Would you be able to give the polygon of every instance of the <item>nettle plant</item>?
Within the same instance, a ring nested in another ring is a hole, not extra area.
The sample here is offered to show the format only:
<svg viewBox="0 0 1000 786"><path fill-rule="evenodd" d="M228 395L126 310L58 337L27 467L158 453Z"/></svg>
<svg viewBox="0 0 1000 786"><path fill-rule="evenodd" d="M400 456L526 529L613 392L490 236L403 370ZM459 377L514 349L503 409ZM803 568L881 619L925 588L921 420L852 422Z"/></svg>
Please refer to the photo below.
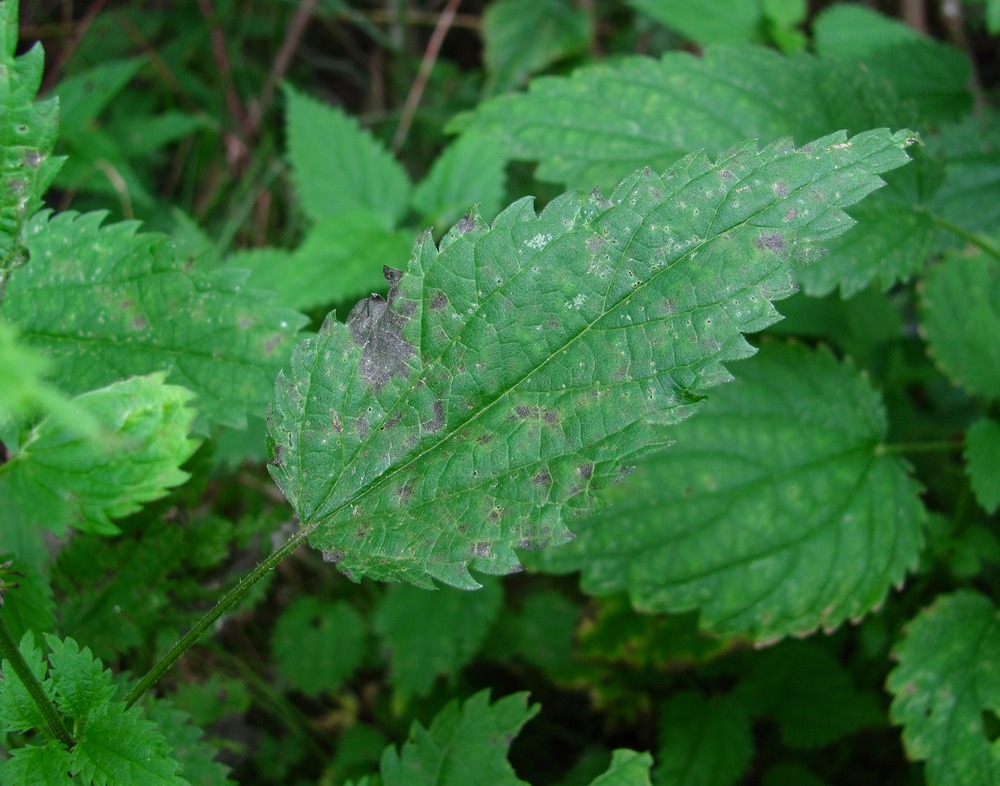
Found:
<svg viewBox="0 0 1000 786"><path fill-rule="evenodd" d="M577 744L559 783L684 784L867 782L868 772L837 770L828 751L879 748L871 782L978 784L1000 781L1000 623L994 603L1000 547L993 515L1000 503L1000 243L1000 140L988 109L973 115L969 63L962 54L857 6L834 7L813 21L812 54L779 3L750 4L692 17L684 4L634 2L635 9L706 46L701 55L627 56L532 81L525 93L503 93L520 66L503 52L504 34L547 35L521 0L501 0L485 20L493 97L454 122L455 140L416 186L386 149L347 115L286 87L288 162L308 230L300 246L216 254L95 215L41 209L43 193L58 175L56 98L38 99L41 47L17 57L17 4L1 1L0 472L2 579L0 714L3 784L232 783L219 755L252 763L244 782L521 783L507 755L516 734L540 709L520 690L494 700L465 667L474 661L542 675L550 693L586 693L609 728L647 728L652 755L597 740ZM537 180L570 189L538 210L528 197L501 209L508 161L537 162ZM246 661L233 658L223 624L277 603L264 646ZM127 81L113 65L64 86L78 114L89 90L109 102ZM251 747L238 724L252 706L280 720ZM312 334L301 312L365 296L342 322L332 312ZM270 494L258 465L235 463L260 453L266 412L267 468L295 515ZM295 553L305 577L268 595L276 567ZM340 720L310 725L301 706L327 701ZM388 667L390 687L372 700L372 673ZM580 572L582 596L557 574Z"/></svg>

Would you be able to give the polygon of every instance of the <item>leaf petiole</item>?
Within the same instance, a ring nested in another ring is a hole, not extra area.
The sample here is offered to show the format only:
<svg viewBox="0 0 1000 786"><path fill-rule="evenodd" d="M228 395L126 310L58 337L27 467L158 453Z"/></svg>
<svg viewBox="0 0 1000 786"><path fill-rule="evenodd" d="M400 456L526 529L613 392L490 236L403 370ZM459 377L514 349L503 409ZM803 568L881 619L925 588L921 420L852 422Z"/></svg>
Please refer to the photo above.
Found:
<svg viewBox="0 0 1000 786"><path fill-rule="evenodd" d="M915 453L924 453L947 452L961 449L964 440L942 440L919 442L904 442L892 444L882 444L876 447L876 452L880 455L901 455Z"/></svg>
<svg viewBox="0 0 1000 786"><path fill-rule="evenodd" d="M42 714L51 735L70 749L75 745L76 741L66 727L56 708L46 694L42 686L25 660L6 623L2 610L0 610L0 660L8 661Z"/></svg>
<svg viewBox="0 0 1000 786"><path fill-rule="evenodd" d="M145 676L141 678L125 698L126 707L130 707L165 674L188 649L227 611L243 599L254 585L303 544L316 528L316 523L301 528L279 548L272 553L234 587L219 599L215 606L208 612L165 654L161 658Z"/></svg>

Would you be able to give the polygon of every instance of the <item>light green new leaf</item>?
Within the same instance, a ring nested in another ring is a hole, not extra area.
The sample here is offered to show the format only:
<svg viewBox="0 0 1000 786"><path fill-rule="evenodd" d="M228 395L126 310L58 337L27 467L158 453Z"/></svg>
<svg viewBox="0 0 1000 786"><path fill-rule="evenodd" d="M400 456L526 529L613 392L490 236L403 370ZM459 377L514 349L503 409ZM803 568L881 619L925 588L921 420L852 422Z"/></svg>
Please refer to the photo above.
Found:
<svg viewBox="0 0 1000 786"><path fill-rule="evenodd" d="M318 336L299 343L289 369L279 377L269 419L270 470L317 548L349 575L430 585L429 577L466 588L476 587L467 567L503 574L519 567L514 548L539 548L568 540L565 518L591 507L593 490L606 484L629 460L666 440L666 426L688 415L707 389L731 378L721 363L752 354L741 333L761 329L777 319L770 301L791 294L789 272L816 254L813 243L843 232L851 222L839 207L861 199L881 183L875 173L901 166L912 136L881 130L855 136L833 135L798 150L784 141L758 151L754 143L741 144L713 162L694 154L660 176L647 169L626 179L609 199L570 193L554 200L537 217L528 199L512 204L488 227L473 218L459 223L437 248L426 234L418 245L406 274L387 268L391 293L358 303L345 325L328 318Z"/></svg>
<svg viewBox="0 0 1000 786"><path fill-rule="evenodd" d="M641 753L627 749L618 749L613 752L612 759L607 771L593 780L589 786L650 786L650 769L653 763L652 757L647 753Z"/></svg>
<svg viewBox="0 0 1000 786"><path fill-rule="evenodd" d="M972 489L981 506L990 514L995 513L1000 504L1000 422L987 418L981 418L967 430L964 455Z"/></svg>
<svg viewBox="0 0 1000 786"><path fill-rule="evenodd" d="M903 726L903 741L910 759L925 761L928 786L978 786L1000 782L1000 749L983 716L1000 714L1000 613L990 600L980 594L964 591L937 598L935 603L911 621L894 653L898 664L889 675L887 686L894 697L890 710L892 721Z"/></svg>
<svg viewBox="0 0 1000 786"><path fill-rule="evenodd" d="M737 783L750 764L753 748L749 716L738 700L731 696L705 697L697 693L688 692L675 695L667 701L662 710L659 734L660 742L654 770L654 780L657 786L687 786L692 783L701 786L730 786Z"/></svg>
<svg viewBox="0 0 1000 786"><path fill-rule="evenodd" d="M500 611L503 595L498 581L487 581L480 593L463 593L449 589L439 592L433 592L405 585L391 585L374 614L373 623L391 660L391 680L395 695L403 701L429 694L437 678L443 675L451 678L476 655Z"/></svg>
<svg viewBox="0 0 1000 786"><path fill-rule="evenodd" d="M286 85L285 92L287 103L287 149L296 191L302 208L311 219L317 222L334 217L345 211L368 210L382 217L384 229L391 229L404 215L408 204L411 186L405 171L386 149L369 133L359 127L356 119L335 108L300 93Z"/></svg>
<svg viewBox="0 0 1000 786"><path fill-rule="evenodd" d="M1000 263L984 252L973 256L949 255L925 277L921 301L922 318L921 325L927 339L930 353L949 377L957 384L974 393L992 398L1000 398Z"/></svg>
<svg viewBox="0 0 1000 786"><path fill-rule="evenodd" d="M737 367L737 382L718 391L698 415L671 431L678 443L643 463L629 482L604 494L611 507L578 527L579 537L568 547L546 555L550 567L583 569L583 589L598 596L627 589L636 607L653 611L700 610L700 626L717 634L749 635L760 642L832 627L870 612L916 563L923 540L924 511L905 463L884 451L887 422L879 394L851 366L839 364L828 351L769 344L752 361Z"/></svg>
<svg viewBox="0 0 1000 786"><path fill-rule="evenodd" d="M18 38L18 2L2 2L0 6L0 127L0 306L3 298L3 287L10 272L27 260L22 248L24 224L40 203L41 196L59 168L59 160L51 157L58 130L58 102L52 99L40 102L34 100L43 74L44 58L41 46L37 45L19 58L15 58Z"/></svg>
<svg viewBox="0 0 1000 786"><path fill-rule="evenodd" d="M972 95L969 88L972 80L972 67L967 57L958 49L920 34L905 24L861 5L841 3L826 9L813 23L815 50L821 56L853 64L861 64L875 75L893 85L900 97L913 101L919 113L922 128L961 118L972 109Z"/></svg>
<svg viewBox="0 0 1000 786"><path fill-rule="evenodd" d="M590 15L586 11L569 0L497 0L487 6L482 18L482 33L484 41L484 59L489 80L488 93L492 94L510 91L518 87L532 74L561 59L586 52L592 35Z"/></svg>
<svg viewBox="0 0 1000 786"><path fill-rule="evenodd" d="M275 625L271 638L275 663L282 677L294 688L308 695L316 696L339 687L361 664L365 654L367 631L364 621L354 607L343 601L330 601L310 596L304 596L293 601L282 613Z"/></svg>
<svg viewBox="0 0 1000 786"><path fill-rule="evenodd" d="M505 155L492 139L470 132L459 137L436 159L427 176L416 188L412 201L414 207L423 213L423 222L432 224L436 228L445 228L457 223L474 205L478 205L480 214L490 221L499 210L505 182Z"/></svg>
<svg viewBox="0 0 1000 786"><path fill-rule="evenodd" d="M65 716L78 719L86 718L90 713L108 704L118 690L112 683L113 677L110 670L106 670L100 660L96 659L88 646L81 649L76 641L71 638L64 640L46 633L44 637L51 651L48 656L51 672L50 678L55 691L56 705Z"/></svg>
<svg viewBox="0 0 1000 786"><path fill-rule="evenodd" d="M274 249L257 249L238 252L228 257L229 264L251 270L250 286L276 291L280 303L293 309L304 310L366 296L372 292L386 288L382 269L386 259L405 258L412 246L413 238L410 232L386 228L384 218L369 210L346 210L321 221L311 228L300 246L291 252Z"/></svg>
<svg viewBox="0 0 1000 786"><path fill-rule="evenodd" d="M185 481L189 475L179 469L198 444L187 437L196 413L187 406L193 396L187 389L164 384L162 374L132 378L77 397L73 402L89 413L107 432L103 441L79 436L77 432L48 417L37 426L11 460L0 466L0 497L8 520L4 527L50 528L59 534L68 526L110 535L118 531L110 520L138 511L143 504L164 495L168 489Z"/></svg>
<svg viewBox="0 0 1000 786"><path fill-rule="evenodd" d="M852 131L904 122L909 115L888 86L858 67L807 55L784 56L763 47L709 47L700 58L681 52L668 53L659 61L637 56L580 68L567 78L547 77L533 80L527 93L501 96L481 104L472 116L466 133L483 133L493 138L512 159L540 162L535 175L543 180L581 189L609 188L628 173L647 165L659 171L690 152L703 149L713 156L748 138L766 140L789 136L802 143L844 127Z"/></svg>
<svg viewBox="0 0 1000 786"><path fill-rule="evenodd" d="M52 380L69 393L81 393L129 376L166 370L168 380L198 393L197 408L211 421L242 429L248 412L262 412L276 373L287 358L289 343L306 318L276 304L272 293L244 288L246 271L230 269L200 271L192 261L178 257L164 236L137 233L134 222L100 226L104 214L42 213L30 219L27 242L32 262L17 271L9 283L2 314L19 329L24 344L41 348L52 361Z"/></svg>
<svg viewBox="0 0 1000 786"><path fill-rule="evenodd" d="M7 733L47 728L45 720L38 706L9 661L4 659L0 664L0 725ZM41 649L37 646L33 633L29 631L22 636L19 645L19 649L31 672L40 682L44 693L50 700L54 698L54 687L51 681L46 679L47 667Z"/></svg>
<svg viewBox="0 0 1000 786"><path fill-rule="evenodd" d="M135 707L126 710L123 702L114 702L98 709L88 715L85 728L71 754L73 762L70 771L94 786L118 786L122 784L142 784L146 786L189 786L188 782L178 774L180 767L157 726L144 718L140 709Z"/></svg>
<svg viewBox="0 0 1000 786"><path fill-rule="evenodd" d="M707 3L693 3L688 0L629 0L629 4L639 13L663 24L688 40L701 45L716 44L743 44L758 41L762 31L763 17L759 0L713 0Z"/></svg>
<svg viewBox="0 0 1000 786"><path fill-rule="evenodd" d="M10 759L0 764L0 784L7 786L22 786L27 783L36 786L67 786L67 774L72 764L72 757L65 747L55 741L49 741L45 746L31 745L9 751Z"/></svg>
<svg viewBox="0 0 1000 786"><path fill-rule="evenodd" d="M464 702L460 708L455 700L437 714L428 730L414 722L407 741L398 753L394 747L387 748L381 760L380 772L384 786L467 786L474 783L495 786L527 786L516 775L506 757L510 744L523 725L539 711L539 705L528 705L528 693L519 693L506 696L490 704L489 691L481 691Z"/></svg>

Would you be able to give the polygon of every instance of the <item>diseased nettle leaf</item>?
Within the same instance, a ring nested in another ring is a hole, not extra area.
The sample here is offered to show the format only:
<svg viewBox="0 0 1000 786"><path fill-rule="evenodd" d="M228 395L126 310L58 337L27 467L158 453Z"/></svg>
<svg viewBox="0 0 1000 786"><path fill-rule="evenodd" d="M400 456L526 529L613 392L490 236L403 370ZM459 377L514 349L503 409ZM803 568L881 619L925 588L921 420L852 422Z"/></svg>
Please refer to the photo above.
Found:
<svg viewBox="0 0 1000 786"><path fill-rule="evenodd" d="M41 46L37 44L21 57L15 57L18 38L18 4L14 2L0 3L0 137L0 305L2 305L4 286L11 271L28 260L23 248L24 225L30 215L38 208L42 195L59 168L61 160L51 156L58 131L58 102L54 99L36 102L35 98L43 75L44 55Z"/></svg>
<svg viewBox="0 0 1000 786"><path fill-rule="evenodd" d="M963 591L942 596L910 622L894 652L898 663L888 677L887 687L894 697L890 710L892 721L903 726L903 741L909 758L926 762L927 783L933 786L972 786L1000 782L1000 749L996 742L996 727L1000 713L1000 613L990 600L974 592Z"/></svg>
<svg viewBox="0 0 1000 786"><path fill-rule="evenodd" d="M919 119L884 80L878 79L859 66L802 54L786 56L760 46L709 46L700 57L671 51L658 60L635 56L581 67L567 77L534 78L525 93L501 95L479 105L462 132L490 137L511 159L538 162L535 177L571 188L611 188L626 174L647 165L658 171L697 149L714 156L747 139L769 140L789 136L800 144L845 127L850 133L885 125L908 124Z"/></svg>
<svg viewBox="0 0 1000 786"><path fill-rule="evenodd" d="M986 252L972 256L950 254L926 276L921 294L922 328L928 343L930 353L950 379L972 393L1000 399L1000 263Z"/></svg>
<svg viewBox="0 0 1000 786"><path fill-rule="evenodd" d="M77 397L73 402L103 427L102 440L86 437L50 416L33 429L12 459L0 466L0 500L7 516L3 541L13 551L12 532L22 529L39 533L44 526L62 535L67 526L108 535L119 531L110 520L134 513L145 503L163 496L169 488L183 483L189 476L178 467L192 455L198 443L188 437L196 412L187 406L193 397L190 391L178 386L163 384L163 374L135 377Z"/></svg>
<svg viewBox="0 0 1000 786"><path fill-rule="evenodd" d="M539 711L539 704L528 705L528 693L510 694L490 704L489 691L481 691L465 701L460 708L457 701L451 702L437 714L428 729L414 722L407 741L398 752L392 745L383 754L380 766L380 775L385 786L466 786L473 783L488 783L497 786L527 786L516 775L507 758L508 747L525 723Z"/></svg>
<svg viewBox="0 0 1000 786"><path fill-rule="evenodd" d="M134 221L100 226L105 214L42 213L31 218L26 235L32 262L16 271L9 282L2 315L19 329L23 343L41 349L51 361L51 380L68 394L81 393L133 375L167 371L167 380L197 393L197 409L205 422L243 428L247 412L261 412L268 398L274 375L286 360L292 338L306 320L299 313L278 306L272 293L245 288L246 271L224 268L202 272L192 260L179 258L163 235L138 233Z"/></svg>
<svg viewBox="0 0 1000 786"><path fill-rule="evenodd" d="M492 574L518 569L514 548L540 548L569 540L566 520L594 506L593 492L620 475L622 466L669 439L667 427L689 415L709 388L731 378L721 363L753 353L741 334L765 327L777 318L770 301L791 294L790 272L819 254L814 244L843 232L852 222L842 210L882 184L877 174L905 164L912 133L875 130L852 137L837 133L799 149L784 141L759 150L753 142L739 145L712 162L702 154L691 155L661 175L643 170L624 180L610 197L569 193L554 200L537 216L528 199L515 202L488 227L473 216L461 221L436 248L428 234L419 239L406 274L387 267L388 298L373 296L356 306L345 326L328 317L319 335L298 344L289 369L279 376L269 418L270 471L310 534L310 543L349 575L430 585L432 578L461 587L476 587L467 567Z"/></svg>
<svg viewBox="0 0 1000 786"><path fill-rule="evenodd" d="M599 515L578 524L575 543L542 556L550 570L580 569L584 591L601 596L627 589L636 608L651 611L700 611L700 627L716 634L749 636L760 642L832 628L870 612L915 567L923 541L924 510L906 463L882 450L888 424L880 396L851 366L838 363L828 351L767 344L753 361L736 367L737 382L718 391L697 416L671 430L676 444L641 463L632 478L602 495L611 505Z"/></svg>

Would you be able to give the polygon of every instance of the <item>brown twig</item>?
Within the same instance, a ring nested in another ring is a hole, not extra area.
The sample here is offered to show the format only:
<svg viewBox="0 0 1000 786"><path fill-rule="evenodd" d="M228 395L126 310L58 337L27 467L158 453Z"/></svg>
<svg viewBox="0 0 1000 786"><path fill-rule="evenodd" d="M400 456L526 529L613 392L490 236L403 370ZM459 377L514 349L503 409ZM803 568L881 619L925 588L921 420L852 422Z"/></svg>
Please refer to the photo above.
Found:
<svg viewBox="0 0 1000 786"><path fill-rule="evenodd" d="M408 95L401 114L400 121L392 141L392 149L398 152L406 138L424 91L446 35L454 20L461 0L448 0L431 35L419 69Z"/></svg>
<svg viewBox="0 0 1000 786"><path fill-rule="evenodd" d="M218 23L216 14L211 0L198 0L199 9L209 26L212 44L213 55L222 80L228 109L238 128L246 134L249 128L247 114L236 90L232 75L232 69L227 50L224 31Z"/></svg>
<svg viewBox="0 0 1000 786"><path fill-rule="evenodd" d="M413 26L418 25L430 26L438 24L441 14L414 9L407 9L403 14L403 22L407 25ZM376 24L383 24L391 21L394 22L398 20L400 15L394 11L389 11L381 9L374 9L363 14L367 19ZM481 28L480 18L473 14L455 14L451 27L477 30Z"/></svg>
<svg viewBox="0 0 1000 786"><path fill-rule="evenodd" d="M46 93L53 87L62 69L68 60L76 50L80 42L92 23L94 19L106 4L108 0L94 0L76 26L71 37L59 53L45 77L42 87L41 92Z"/></svg>
<svg viewBox="0 0 1000 786"><path fill-rule="evenodd" d="M250 137L254 136L258 130L262 119L272 102L277 85L283 77L299 44L302 36L319 0L301 0L288 28L283 42L259 97L251 104L248 121L249 125L248 132Z"/></svg>

